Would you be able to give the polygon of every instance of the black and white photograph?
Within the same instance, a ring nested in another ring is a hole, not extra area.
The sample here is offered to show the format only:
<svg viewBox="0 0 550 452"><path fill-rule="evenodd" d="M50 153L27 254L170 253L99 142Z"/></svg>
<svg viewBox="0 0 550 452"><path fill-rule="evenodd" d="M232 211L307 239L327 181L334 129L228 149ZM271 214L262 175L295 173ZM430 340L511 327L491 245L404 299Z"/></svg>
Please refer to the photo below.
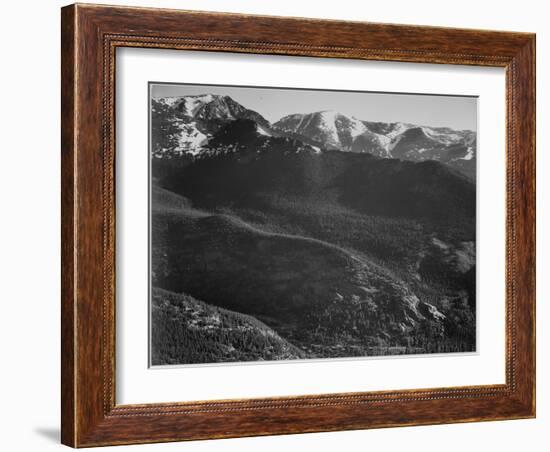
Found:
<svg viewBox="0 0 550 452"><path fill-rule="evenodd" d="M209 85L150 82L149 91L149 166L150 366L210 364L476 352L476 212L477 98L472 96Z"/></svg>

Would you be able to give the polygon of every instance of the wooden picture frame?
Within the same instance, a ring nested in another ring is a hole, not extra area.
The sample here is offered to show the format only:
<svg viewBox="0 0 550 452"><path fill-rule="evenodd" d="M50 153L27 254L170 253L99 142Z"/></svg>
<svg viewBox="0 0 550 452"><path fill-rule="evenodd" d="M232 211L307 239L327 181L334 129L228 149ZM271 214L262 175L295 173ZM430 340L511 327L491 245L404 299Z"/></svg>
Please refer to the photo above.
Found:
<svg viewBox="0 0 550 452"><path fill-rule="evenodd" d="M77 447L265 435L526 418L535 417L535 34L259 16L76 4L62 8L62 388L62 443ZM182 402L142 405L116 405L115 400L115 123L115 50L119 47L136 47L211 51L501 67L506 69L506 195L506 383L501 385L461 387L200 402Z"/></svg>

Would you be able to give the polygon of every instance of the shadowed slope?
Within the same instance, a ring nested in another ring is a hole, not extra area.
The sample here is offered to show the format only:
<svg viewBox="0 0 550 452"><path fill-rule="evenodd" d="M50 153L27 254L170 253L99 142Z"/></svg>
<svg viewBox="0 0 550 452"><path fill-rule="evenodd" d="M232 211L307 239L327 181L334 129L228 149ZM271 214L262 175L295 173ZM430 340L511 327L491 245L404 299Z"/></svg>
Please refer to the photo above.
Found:
<svg viewBox="0 0 550 452"><path fill-rule="evenodd" d="M396 346L406 343L405 335L427 322L443 320L444 316L433 306L420 300L401 282L377 266L341 247L312 238L265 232L228 215L198 215L196 210L191 215L183 208L178 216L175 212L157 213L153 219L153 284L174 292L185 293L213 305L252 315L261 319L285 338L296 344L304 342L311 343L313 336L324 343L326 351L320 352L321 356L339 356L329 347L340 342L342 334L347 335L356 347L369 347L384 341Z"/></svg>

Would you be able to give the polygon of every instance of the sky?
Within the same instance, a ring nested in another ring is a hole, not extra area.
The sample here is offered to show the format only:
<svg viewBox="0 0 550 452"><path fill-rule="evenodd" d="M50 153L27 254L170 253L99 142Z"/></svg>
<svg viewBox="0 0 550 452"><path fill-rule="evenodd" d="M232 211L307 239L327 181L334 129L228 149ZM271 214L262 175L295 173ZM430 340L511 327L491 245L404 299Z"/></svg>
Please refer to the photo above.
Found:
<svg viewBox="0 0 550 452"><path fill-rule="evenodd" d="M213 94L228 95L248 109L256 111L273 123L287 115L295 113L308 113L326 110L334 110L361 120L387 122L403 122L434 127L448 127L458 130L467 129L477 131L477 98L469 96L458 96L415 94L362 92L294 89L290 88L237 87L233 86L185 84L168 84L152 83L150 86L152 98L204 94Z"/></svg>

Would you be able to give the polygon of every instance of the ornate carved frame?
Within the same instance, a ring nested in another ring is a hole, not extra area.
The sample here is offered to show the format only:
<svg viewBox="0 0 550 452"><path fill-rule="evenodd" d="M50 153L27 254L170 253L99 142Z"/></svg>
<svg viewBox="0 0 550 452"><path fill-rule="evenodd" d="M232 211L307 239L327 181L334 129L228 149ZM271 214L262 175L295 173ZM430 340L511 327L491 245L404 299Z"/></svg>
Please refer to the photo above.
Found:
<svg viewBox="0 0 550 452"><path fill-rule="evenodd" d="M62 9L62 443L75 447L355 429L398 426L525 418L535 417L535 38L534 34L303 19L75 4ZM500 385L319 395L309 396L121 406L115 403L115 200L115 50L119 47L139 47L269 54L505 67L506 73L507 137L506 302L506 384Z"/></svg>

